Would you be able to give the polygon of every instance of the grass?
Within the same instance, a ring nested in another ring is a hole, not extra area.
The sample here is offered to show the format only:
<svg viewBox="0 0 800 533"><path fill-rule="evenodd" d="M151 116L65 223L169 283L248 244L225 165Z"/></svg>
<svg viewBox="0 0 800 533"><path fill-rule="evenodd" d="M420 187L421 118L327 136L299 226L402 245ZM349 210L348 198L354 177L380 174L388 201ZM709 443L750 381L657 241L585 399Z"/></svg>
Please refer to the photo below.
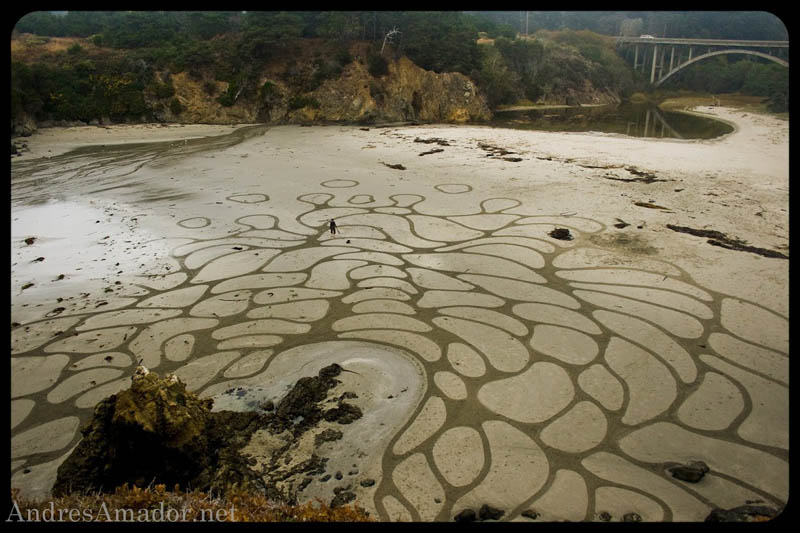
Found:
<svg viewBox="0 0 800 533"><path fill-rule="evenodd" d="M123 485L111 493L72 494L57 498L34 501L19 497L18 488L11 491L12 506L9 519L13 521L49 521L82 522L92 521L181 522L221 521L234 522L369 522L374 521L364 509L356 505L343 505L333 508L321 501L295 505L278 504L270 501L263 495L248 493L235 493L220 497L198 491L183 492L177 486L169 492L163 484L145 488Z"/></svg>
<svg viewBox="0 0 800 533"><path fill-rule="evenodd" d="M67 51L71 47L78 43L85 51L96 51L97 47L88 40L83 38L73 37L43 37L30 34L22 34L11 38L11 53L12 59L25 62L29 64L40 60L44 55Z"/></svg>

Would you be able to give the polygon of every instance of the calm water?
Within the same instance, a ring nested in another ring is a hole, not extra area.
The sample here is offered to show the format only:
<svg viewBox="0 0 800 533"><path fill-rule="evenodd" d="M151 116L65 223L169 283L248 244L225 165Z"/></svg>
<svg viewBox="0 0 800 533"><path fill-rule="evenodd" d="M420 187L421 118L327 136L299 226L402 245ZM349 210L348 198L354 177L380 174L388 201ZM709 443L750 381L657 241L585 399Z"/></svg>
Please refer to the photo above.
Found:
<svg viewBox="0 0 800 533"><path fill-rule="evenodd" d="M668 112L651 105L634 105L627 102L618 105L496 112L491 124L496 127L531 130L573 132L593 131L639 137L656 137L684 139L710 139L732 132L734 127L719 121L678 112Z"/></svg>

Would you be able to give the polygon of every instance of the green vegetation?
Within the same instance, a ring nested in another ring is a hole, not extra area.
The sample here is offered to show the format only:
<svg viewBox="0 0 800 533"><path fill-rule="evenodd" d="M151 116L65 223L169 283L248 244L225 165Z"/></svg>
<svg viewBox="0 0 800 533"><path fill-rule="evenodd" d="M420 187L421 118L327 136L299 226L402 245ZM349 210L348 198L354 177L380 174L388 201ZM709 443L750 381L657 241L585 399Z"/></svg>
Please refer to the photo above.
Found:
<svg viewBox="0 0 800 533"><path fill-rule="evenodd" d="M177 98L173 98L170 102L170 110L174 115L178 115L184 111L185 107L181 104Z"/></svg>
<svg viewBox="0 0 800 533"><path fill-rule="evenodd" d="M313 62L313 74L309 83L305 88L307 91L311 91L323 84L325 80L338 78L341 75L343 68L353 60L352 56L346 48L341 48L334 52L332 51L324 55L320 53L316 56Z"/></svg>
<svg viewBox="0 0 800 533"><path fill-rule="evenodd" d="M476 77L486 92L490 105L511 104L524 99L535 102L541 98L557 94L566 94L571 90L579 90L588 82L597 89L613 92L623 97L628 96L635 87L632 71L615 52L613 40L591 32L566 30L559 32L541 32L533 39L509 39L502 37L496 38L493 45L483 45L481 66Z"/></svg>
<svg viewBox="0 0 800 533"><path fill-rule="evenodd" d="M75 54L64 53L64 59L57 64L39 63L28 66L20 62L12 61L11 69L12 117L24 111L33 116L50 118L56 120L81 120L87 122L98 117L109 117L117 122L149 115L150 111L143 98L143 91L152 78L152 72L131 70L125 61L100 62L96 59L84 59Z"/></svg>
<svg viewBox="0 0 800 533"><path fill-rule="evenodd" d="M226 107L230 107L234 104L242 89L240 80L235 80L230 83L226 91L217 98L217 101L222 105Z"/></svg>
<svg viewBox="0 0 800 533"><path fill-rule="evenodd" d="M374 77L380 77L388 74L388 62L384 57L373 51L367 57L367 64L369 73Z"/></svg>
<svg viewBox="0 0 800 533"><path fill-rule="evenodd" d="M617 54L611 35L649 33L657 35L722 38L789 39L785 27L774 15L757 12L528 12L304 11L191 12L70 11L63 15L36 11L19 19L14 32L35 34L26 38L28 50L38 45L45 49L53 37L70 37L87 39L37 55L37 60L25 63L12 56L11 75L12 118L24 112L38 120L91 120L106 116L115 121L151 119L167 106L175 109L172 82L159 80L155 73L185 72L224 107L243 101L274 101L262 86L266 67L277 62L286 66L278 76L290 93L305 94L338 77L353 60L350 46L357 42L369 44L361 60L375 79L389 74L389 60L404 55L421 67L438 72L461 72L475 81L491 106L560 99L589 85L598 90L624 97L648 87ZM788 109L788 69L756 60L720 59L699 63L669 82L671 87L718 93L735 91L767 97L776 110ZM318 53L312 59L297 60L302 38ZM493 44L477 44L478 31L495 40ZM225 82L228 88L220 93L215 82Z"/></svg>
<svg viewBox="0 0 800 533"><path fill-rule="evenodd" d="M685 37L717 39L770 40L789 40L786 25L776 16L766 11L528 11L468 11L467 15L482 21L479 30L488 32L490 37L500 36L495 28L508 27L513 29L514 33L533 34L541 30L559 31L564 29L583 30L610 36L622 35L637 36L643 34L675 38Z"/></svg>
<svg viewBox="0 0 800 533"><path fill-rule="evenodd" d="M678 87L693 91L705 91L713 94L726 93L737 93L765 97L768 101L768 109L775 112L788 111L789 99L789 70L783 66L733 55L735 56L719 56L702 61L690 66L675 75L676 79L665 82L664 87Z"/></svg>
<svg viewBox="0 0 800 533"><path fill-rule="evenodd" d="M306 96L294 96L289 99L288 108L291 110L300 109L304 107L319 108L320 106L318 101L312 97Z"/></svg>

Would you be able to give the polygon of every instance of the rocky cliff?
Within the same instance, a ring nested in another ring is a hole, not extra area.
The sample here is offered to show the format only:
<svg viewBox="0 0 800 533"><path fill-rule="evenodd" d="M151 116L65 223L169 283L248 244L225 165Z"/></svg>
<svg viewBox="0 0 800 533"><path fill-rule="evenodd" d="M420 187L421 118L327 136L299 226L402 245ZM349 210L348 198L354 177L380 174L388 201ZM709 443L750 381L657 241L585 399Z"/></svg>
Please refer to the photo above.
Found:
<svg viewBox="0 0 800 533"><path fill-rule="evenodd" d="M328 79L313 91L301 92L287 82L280 71L268 71L260 78L258 95L242 96L230 106L223 106L208 94L204 87L207 81L193 79L185 73L172 74L171 80L175 90L175 96L185 110L176 115L166 108L162 112L160 118L164 120L193 123L299 123L354 122L363 123L409 121L458 123L489 120L492 114L473 81L460 73L437 73L422 69L406 58L402 57L397 60L388 60L388 74L380 77L371 76L363 62L357 59L344 66L340 77ZM216 81L215 95L228 91L228 83Z"/></svg>
<svg viewBox="0 0 800 533"><path fill-rule="evenodd" d="M125 120L129 122L161 122L225 124L266 123L367 123L408 121L457 123L488 120L492 116L484 97L470 78L458 73L438 73L422 69L407 58L388 51L379 58L386 66L378 75L370 74L369 61L377 55L366 42L356 42L348 45L319 39L301 39L291 43L272 46L268 60L254 61L241 71L226 75L233 81L220 81L220 58L211 58L181 71L155 70L140 94L144 101L138 115L127 112ZM128 51L98 47L88 40L79 38L39 39L24 35L12 40L12 60L49 69L51 78L96 90L104 94L108 87L95 86L105 81L117 88L131 83L129 77L153 68L154 64L140 59L134 60ZM17 107L11 118L12 136L29 136L37 127L109 124L119 120L107 116L85 117L93 112L86 103L72 102L72 106L83 121L47 115L40 103L36 116ZM90 69L88 75L73 79L81 68ZM69 95L77 89L72 86L59 91ZM71 78L57 78L62 71L73 74ZM120 68L134 69L126 75L115 71ZM64 52L65 47L81 51L70 54Z"/></svg>

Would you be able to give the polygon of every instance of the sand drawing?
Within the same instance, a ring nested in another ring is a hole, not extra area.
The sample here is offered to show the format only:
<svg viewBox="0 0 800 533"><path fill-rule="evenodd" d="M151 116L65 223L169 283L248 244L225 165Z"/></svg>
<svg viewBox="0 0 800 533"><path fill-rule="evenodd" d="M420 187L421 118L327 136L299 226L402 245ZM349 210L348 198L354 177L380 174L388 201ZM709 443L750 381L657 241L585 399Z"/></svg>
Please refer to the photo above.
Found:
<svg viewBox="0 0 800 533"><path fill-rule="evenodd" d="M457 214L440 215L419 208L435 195L453 202L473 189L465 184L443 183L429 189L428 195L360 193L358 180L331 178L297 199L308 207L292 222L270 215L268 192L230 193L219 199L246 207L233 221L241 230L223 236L206 233L215 221L201 213L175 222L188 234L170 252L181 268L139 285L140 293L122 307L67 312L15 327L11 333L11 484L45 487L54 480L55 468L80 440L79 427L99 400L127 387L138 361L161 374L174 373L199 395L217 397L216 408L234 407L253 397L280 399L288 379L311 374L333 361L354 372L341 377L365 388L359 399L366 417L348 428L356 437L331 444L329 475L315 477L300 494L329 495L336 484L356 487L360 501L384 520L450 520L461 510L487 504L505 511L503 519L526 520L533 510L540 519L592 520L599 513L637 512L645 521L699 520L713 508L744 499L778 505L788 499L788 319L762 306L700 287L679 267L653 258L606 250L587 238L607 231L603 223L576 215L521 215L519 199L487 198ZM708 484L696 485L674 479L666 468L699 457L709 463ZM570 241L550 236L555 228L569 229ZM342 233L332 237L326 225L333 217ZM228 392L238 387L248 393L237 399ZM753 328L750 316L767 326Z"/></svg>

